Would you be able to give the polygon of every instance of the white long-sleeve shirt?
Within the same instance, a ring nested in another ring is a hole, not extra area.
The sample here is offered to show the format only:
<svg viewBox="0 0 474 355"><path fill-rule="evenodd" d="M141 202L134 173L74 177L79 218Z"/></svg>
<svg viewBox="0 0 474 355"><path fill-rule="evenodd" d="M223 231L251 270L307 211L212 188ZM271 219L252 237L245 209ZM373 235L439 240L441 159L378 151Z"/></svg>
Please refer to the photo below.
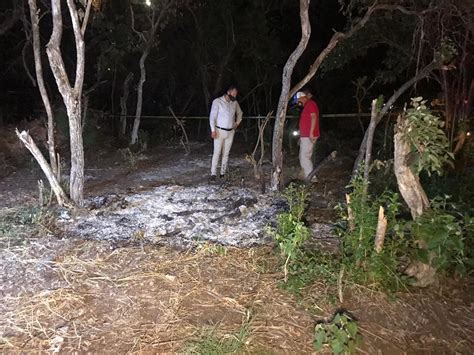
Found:
<svg viewBox="0 0 474 355"><path fill-rule="evenodd" d="M211 108L210 117L210 125L212 132L216 131L216 127L220 127L226 129L232 129L235 123L238 125L242 121L243 113L237 101L232 101L228 102L224 95L213 100Z"/></svg>

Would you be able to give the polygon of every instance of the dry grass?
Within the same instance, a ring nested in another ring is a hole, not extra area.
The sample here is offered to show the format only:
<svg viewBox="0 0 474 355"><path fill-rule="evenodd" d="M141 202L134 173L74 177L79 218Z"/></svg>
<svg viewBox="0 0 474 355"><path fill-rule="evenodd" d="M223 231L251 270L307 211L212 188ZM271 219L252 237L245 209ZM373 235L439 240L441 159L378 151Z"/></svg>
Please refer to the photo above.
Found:
<svg viewBox="0 0 474 355"><path fill-rule="evenodd" d="M70 246L68 252L46 262L43 258L32 258L23 250L21 254L14 252L15 260L31 270L40 265L53 271L53 275L63 286L57 289L47 290L40 283L15 296L4 297L0 308L3 316L0 322L2 336L0 346L3 351L99 351L105 349L123 352L178 352L187 342L200 336L202 330L212 326L216 327L216 334L222 337L238 332L249 312L255 315L249 327L249 335L246 341L248 349L254 347L277 348L289 350L296 347L311 351L311 318L303 311L290 307L291 299L278 290L274 274L260 274L263 259L268 262L268 250L217 249L212 246L205 246L193 253L181 253L171 250L145 248L145 254L138 248L123 248L107 253L97 252L97 242L88 242ZM307 345L300 347L302 337Z"/></svg>
<svg viewBox="0 0 474 355"><path fill-rule="evenodd" d="M308 287L299 300L279 289L278 284L282 279L278 259L269 248L240 249L203 245L194 252L180 252L166 248L130 247L111 250L106 243L50 239L27 247L17 247L0 251L0 271L5 275L0 302L0 352L63 352L170 353L191 351L190 344L204 344L208 346L228 346L241 352L278 353L312 353L313 326L317 319L331 316L338 307L346 308L356 316L365 341L361 352L375 353L380 349L393 352L428 349L433 351L452 348L461 352L472 347L472 303L451 300L453 304L443 306L444 299L438 295L410 294L391 302L385 295L359 286L346 286L344 290L344 304L337 304L337 287L319 281ZM436 318L443 324L436 326Z"/></svg>

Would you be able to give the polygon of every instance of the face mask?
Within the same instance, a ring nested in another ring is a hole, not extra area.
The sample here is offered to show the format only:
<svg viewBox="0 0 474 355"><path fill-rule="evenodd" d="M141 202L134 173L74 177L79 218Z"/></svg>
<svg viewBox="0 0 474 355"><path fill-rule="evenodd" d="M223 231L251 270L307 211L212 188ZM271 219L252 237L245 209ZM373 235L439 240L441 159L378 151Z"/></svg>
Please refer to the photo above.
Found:
<svg viewBox="0 0 474 355"><path fill-rule="evenodd" d="M229 94L227 95L230 100L232 101L236 101L237 98Z"/></svg>

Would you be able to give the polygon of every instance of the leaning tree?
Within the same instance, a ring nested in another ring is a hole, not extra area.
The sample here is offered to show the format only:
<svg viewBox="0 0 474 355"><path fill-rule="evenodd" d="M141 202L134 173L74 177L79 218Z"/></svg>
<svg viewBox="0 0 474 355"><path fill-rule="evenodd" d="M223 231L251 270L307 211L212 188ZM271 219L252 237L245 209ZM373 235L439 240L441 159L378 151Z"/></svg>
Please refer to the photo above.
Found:
<svg viewBox="0 0 474 355"><path fill-rule="evenodd" d="M351 21L350 27L345 31L334 33L326 47L319 54L311 65L306 75L295 85L290 90L292 72L297 60L302 54L306 46L310 33L308 14L309 1L300 0L300 13L302 29L302 36L300 42L295 50L290 56L283 70L282 85L282 89L275 120L272 147L272 156L273 168L271 186L273 190L279 190L282 186L283 155L282 153L283 133L286 117L286 113L288 102L294 94L310 81L318 71L322 64L341 42L348 39L363 28L369 21L374 13L381 11L391 11L398 10L404 12L408 11L404 7L390 4L379 4L377 0L372 3L358 20ZM351 14L352 7L354 2L351 1L348 8L345 10L347 14Z"/></svg>

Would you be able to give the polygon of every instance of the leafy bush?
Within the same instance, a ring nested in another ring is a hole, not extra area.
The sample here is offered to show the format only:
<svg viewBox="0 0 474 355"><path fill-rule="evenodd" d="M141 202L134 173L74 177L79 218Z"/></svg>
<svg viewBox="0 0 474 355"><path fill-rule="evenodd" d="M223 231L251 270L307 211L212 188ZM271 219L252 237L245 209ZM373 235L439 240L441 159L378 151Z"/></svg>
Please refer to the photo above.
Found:
<svg viewBox="0 0 474 355"><path fill-rule="evenodd" d="M449 142L442 128L444 123L440 118L434 115L426 105L426 101L420 97L412 98L412 107L406 111L406 120L403 121L400 130L405 133L403 137L411 145L412 153L412 160L410 165L415 173L418 174L424 170L430 175L434 172L441 176L445 163L451 163L455 156L449 150Z"/></svg>
<svg viewBox="0 0 474 355"><path fill-rule="evenodd" d="M325 346L329 346L334 354L346 353L354 353L357 346L361 343L362 337L359 331L357 323L351 316L346 313L337 313L330 322L324 323L318 323L315 328L315 334L313 343L316 350L320 350Z"/></svg>
<svg viewBox="0 0 474 355"><path fill-rule="evenodd" d="M449 271L455 271L463 275L466 271L466 265L467 257L465 251L462 220L446 210L449 206L446 200L438 197L431 201L431 209L427 211L419 218L407 224L411 231L412 236L417 242L421 243L420 248L416 249L415 256L419 260L432 266L436 269L442 272ZM469 219L467 227L469 231Z"/></svg>

